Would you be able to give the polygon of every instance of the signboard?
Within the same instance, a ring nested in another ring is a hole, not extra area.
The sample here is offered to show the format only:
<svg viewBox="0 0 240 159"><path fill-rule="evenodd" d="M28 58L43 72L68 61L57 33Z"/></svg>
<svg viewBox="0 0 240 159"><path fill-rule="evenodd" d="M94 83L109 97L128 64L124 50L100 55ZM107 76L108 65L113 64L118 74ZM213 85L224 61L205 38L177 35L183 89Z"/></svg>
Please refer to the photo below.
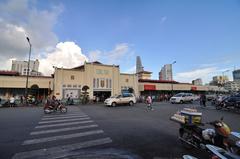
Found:
<svg viewBox="0 0 240 159"><path fill-rule="evenodd" d="M196 91L197 89L197 87L193 86L192 85L191 90Z"/></svg>
<svg viewBox="0 0 240 159"><path fill-rule="evenodd" d="M144 90L156 90L156 85L144 85Z"/></svg>
<svg viewBox="0 0 240 159"><path fill-rule="evenodd" d="M68 97L73 98L79 98L80 96L79 92L81 91L78 89L64 89L63 91L63 95L66 100Z"/></svg>

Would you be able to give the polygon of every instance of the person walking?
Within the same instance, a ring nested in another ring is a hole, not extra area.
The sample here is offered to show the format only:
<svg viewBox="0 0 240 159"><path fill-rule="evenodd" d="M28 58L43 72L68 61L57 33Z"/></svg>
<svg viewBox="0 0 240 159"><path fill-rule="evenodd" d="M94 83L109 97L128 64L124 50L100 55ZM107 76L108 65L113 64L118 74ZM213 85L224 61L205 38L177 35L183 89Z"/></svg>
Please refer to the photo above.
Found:
<svg viewBox="0 0 240 159"><path fill-rule="evenodd" d="M206 107L206 95L204 94L202 94L200 98L200 105L204 105L202 106Z"/></svg>
<svg viewBox="0 0 240 159"><path fill-rule="evenodd" d="M152 105L152 100L151 96L148 96L146 100L147 104L147 108L151 110L153 110Z"/></svg>
<svg viewBox="0 0 240 159"><path fill-rule="evenodd" d="M10 99L9 103L10 101L10 107L14 107L15 102L15 98L12 96L11 95Z"/></svg>

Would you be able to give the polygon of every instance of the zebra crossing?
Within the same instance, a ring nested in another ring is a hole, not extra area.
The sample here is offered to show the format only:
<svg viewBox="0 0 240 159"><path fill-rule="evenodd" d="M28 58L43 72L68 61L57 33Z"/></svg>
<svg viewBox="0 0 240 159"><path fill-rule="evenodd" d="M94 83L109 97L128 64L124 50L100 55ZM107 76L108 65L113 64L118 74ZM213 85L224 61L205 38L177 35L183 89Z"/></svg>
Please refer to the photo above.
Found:
<svg viewBox="0 0 240 159"><path fill-rule="evenodd" d="M23 151L15 154L11 159L15 159L48 158L52 159L65 157L69 156L73 153L84 148L89 148L93 147L110 145L112 142L111 138L106 135L103 130L101 130L97 124L87 115L78 109L78 112L73 113L59 114L54 114L44 115L32 132L30 132L29 138L22 142Z"/></svg>

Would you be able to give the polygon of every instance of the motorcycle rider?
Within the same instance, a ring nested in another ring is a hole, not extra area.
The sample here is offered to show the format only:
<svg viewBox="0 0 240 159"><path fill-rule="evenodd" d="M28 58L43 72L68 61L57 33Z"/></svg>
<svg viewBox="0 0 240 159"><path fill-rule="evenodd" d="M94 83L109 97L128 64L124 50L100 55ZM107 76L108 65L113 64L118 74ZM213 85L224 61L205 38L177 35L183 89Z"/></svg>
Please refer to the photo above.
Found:
<svg viewBox="0 0 240 159"><path fill-rule="evenodd" d="M52 97L51 104L49 105L53 106L53 107L56 111L59 104L58 100L57 100L56 96L53 95Z"/></svg>

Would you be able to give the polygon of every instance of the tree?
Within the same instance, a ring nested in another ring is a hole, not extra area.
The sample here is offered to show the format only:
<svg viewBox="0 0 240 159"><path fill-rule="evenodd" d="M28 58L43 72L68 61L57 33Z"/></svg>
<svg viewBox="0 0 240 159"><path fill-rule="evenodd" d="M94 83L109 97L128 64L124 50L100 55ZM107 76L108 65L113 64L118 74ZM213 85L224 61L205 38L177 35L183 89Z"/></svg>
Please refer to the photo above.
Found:
<svg viewBox="0 0 240 159"><path fill-rule="evenodd" d="M88 94L90 94L86 91L89 89L91 89L86 85L82 87L83 94L82 99L82 104L87 104L88 102Z"/></svg>

